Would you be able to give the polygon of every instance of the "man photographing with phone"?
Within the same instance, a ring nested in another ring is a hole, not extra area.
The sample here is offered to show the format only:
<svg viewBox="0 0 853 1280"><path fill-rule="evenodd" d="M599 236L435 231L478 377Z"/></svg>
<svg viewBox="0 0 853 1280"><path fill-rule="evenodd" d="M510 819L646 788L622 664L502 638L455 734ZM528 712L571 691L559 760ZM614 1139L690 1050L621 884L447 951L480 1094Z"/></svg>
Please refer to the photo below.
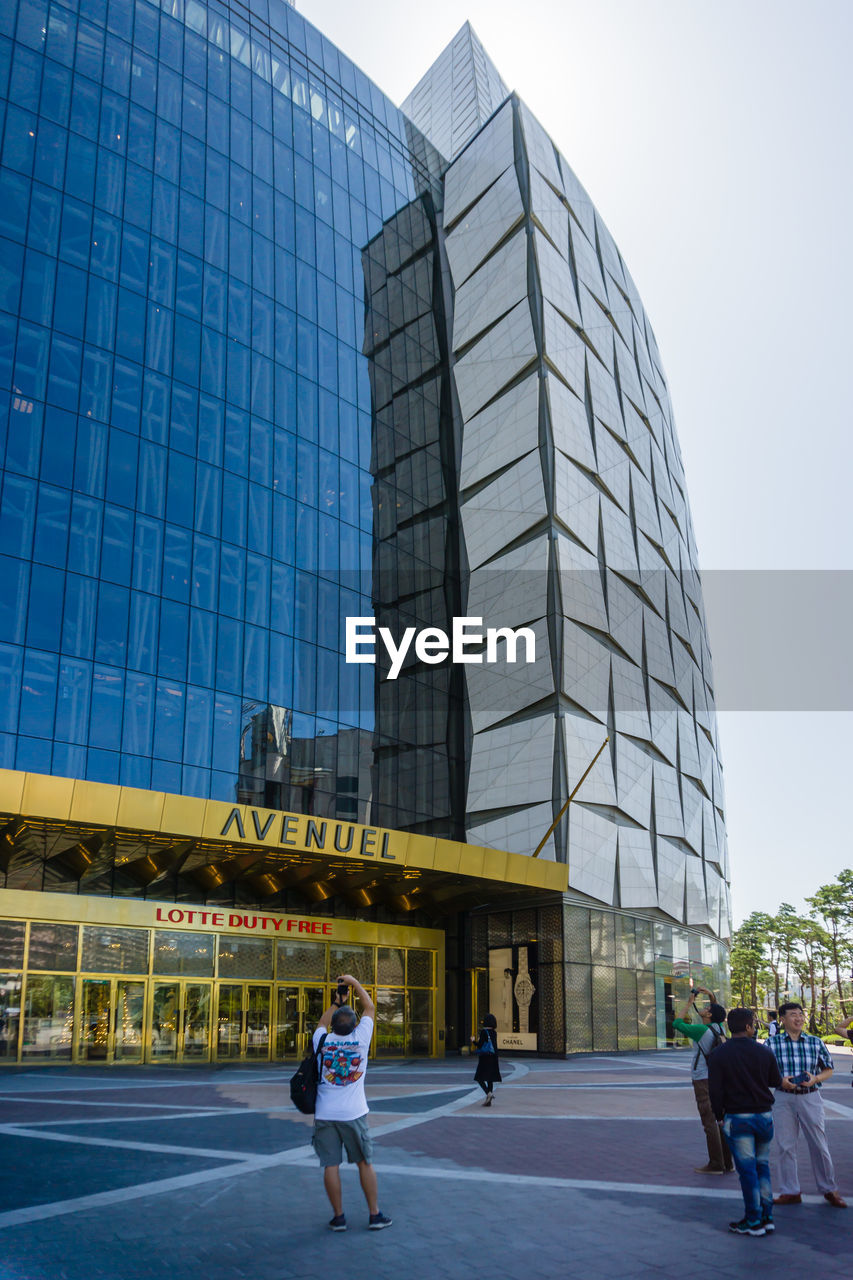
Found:
<svg viewBox="0 0 853 1280"><path fill-rule="evenodd" d="M375 1006L368 993L352 975L344 974L337 978L337 989L331 1005L324 1013L313 1035L313 1047L319 1058L319 1077L312 1142L324 1172L324 1186L333 1210L329 1226L333 1231L344 1231L348 1227L343 1211L340 1166L344 1149L349 1163L357 1163L361 1185L369 1210L368 1229L379 1230L391 1225L391 1220L378 1210L376 1175L372 1165L372 1144L367 1121L368 1110L364 1086L369 1047L374 1027ZM363 1012L360 1021L347 1001L350 987L360 1000Z"/></svg>

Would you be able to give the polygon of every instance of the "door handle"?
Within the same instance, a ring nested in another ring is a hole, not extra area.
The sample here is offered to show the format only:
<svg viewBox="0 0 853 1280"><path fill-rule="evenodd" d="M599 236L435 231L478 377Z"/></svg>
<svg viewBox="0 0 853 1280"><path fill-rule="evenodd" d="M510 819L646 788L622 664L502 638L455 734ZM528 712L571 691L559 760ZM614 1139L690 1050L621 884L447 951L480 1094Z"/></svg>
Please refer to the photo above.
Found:
<svg viewBox="0 0 853 1280"><path fill-rule="evenodd" d="M245 1036L248 1032L249 1012L245 1010L243 1016L243 1032Z"/></svg>
<svg viewBox="0 0 853 1280"><path fill-rule="evenodd" d="M117 1032L118 1016L118 1007L117 1003L114 1009L113 1028L113 1033L116 1034Z"/></svg>

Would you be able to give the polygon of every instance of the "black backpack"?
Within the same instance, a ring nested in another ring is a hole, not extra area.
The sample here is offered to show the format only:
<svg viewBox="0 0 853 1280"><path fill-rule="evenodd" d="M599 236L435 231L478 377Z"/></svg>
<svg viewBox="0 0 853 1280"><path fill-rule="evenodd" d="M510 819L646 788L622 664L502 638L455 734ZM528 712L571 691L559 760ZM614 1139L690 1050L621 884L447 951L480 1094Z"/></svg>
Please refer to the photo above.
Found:
<svg viewBox="0 0 853 1280"><path fill-rule="evenodd" d="M298 1110L304 1114L315 1114L319 1075L318 1058L321 1052L328 1033L324 1033L318 1042L317 1049L306 1056L290 1080L290 1092L291 1100Z"/></svg>
<svg viewBox="0 0 853 1280"><path fill-rule="evenodd" d="M717 1028L716 1024L709 1024L707 1029L711 1031L713 1038L713 1043L711 1047L707 1052L697 1042L697 1050L692 1064L694 1071L698 1065L701 1054L707 1061L711 1053L724 1043L726 1038Z"/></svg>

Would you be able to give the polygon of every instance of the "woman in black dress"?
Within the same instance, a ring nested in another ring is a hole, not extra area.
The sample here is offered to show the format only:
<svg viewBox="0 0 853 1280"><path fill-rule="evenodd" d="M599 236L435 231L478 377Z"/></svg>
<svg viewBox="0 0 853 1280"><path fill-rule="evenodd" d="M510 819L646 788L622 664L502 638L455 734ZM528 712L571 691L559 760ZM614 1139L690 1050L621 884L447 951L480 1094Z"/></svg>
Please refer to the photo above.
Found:
<svg viewBox="0 0 853 1280"><path fill-rule="evenodd" d="M483 1105L487 1107L491 1105L494 1099L494 1084L503 1080L500 1073L496 1030L497 1026L496 1018L491 1013L484 1015L479 1036L475 1043L475 1051L478 1055L478 1062L474 1078L486 1095Z"/></svg>

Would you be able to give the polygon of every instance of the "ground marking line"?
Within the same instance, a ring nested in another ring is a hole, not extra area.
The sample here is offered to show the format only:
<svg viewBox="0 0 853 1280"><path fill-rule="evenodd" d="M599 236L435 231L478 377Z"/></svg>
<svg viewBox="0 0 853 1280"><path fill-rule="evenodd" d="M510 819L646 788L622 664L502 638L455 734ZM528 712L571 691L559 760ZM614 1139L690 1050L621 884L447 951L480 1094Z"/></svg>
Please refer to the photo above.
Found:
<svg viewBox="0 0 853 1280"><path fill-rule="evenodd" d="M130 1102L84 1101L49 1098L37 1094L30 1098L25 1095L10 1095L0 1094L0 1101L36 1106L47 1105L96 1108L101 1107L120 1109L151 1109L160 1112L182 1111L188 1113L193 1111L206 1112L212 1109L210 1105L206 1107L201 1105L194 1107L190 1104L159 1104ZM229 1107L222 1110L229 1111Z"/></svg>
<svg viewBox="0 0 853 1280"><path fill-rule="evenodd" d="M289 1078L287 1063L281 1072L258 1074L246 1072L229 1075L225 1071L212 1077L196 1078L187 1078L177 1081L152 1081L148 1078L127 1077L121 1082L115 1082L114 1078L103 1082L92 1082L92 1077L67 1076L67 1081L60 1081L58 1076L27 1076L27 1083L33 1080L49 1082L53 1087L52 1091L43 1086L28 1090L21 1077L22 1088L18 1090L6 1087L4 1091L17 1096L30 1092L37 1096L50 1091L76 1093L99 1092L126 1092L130 1090L145 1090L187 1088L198 1088L200 1084L212 1087L268 1083L278 1081L284 1084ZM294 1061L294 1069L298 1064Z"/></svg>
<svg viewBox="0 0 853 1280"><path fill-rule="evenodd" d="M31 1098L21 1095L0 1093L0 1102L6 1101L12 1104L37 1106L48 1105L73 1107L154 1110L160 1113L176 1111L189 1114L195 1111L202 1113L212 1113L219 1110L224 1114L240 1111L292 1110L292 1103L279 1107L246 1108L225 1106L217 1107L215 1103L193 1105L184 1103L180 1104L102 1101L98 1100L86 1101L51 1098L35 1095ZM431 1088L414 1087L420 1091L405 1096L428 1096L460 1090L461 1084L446 1084ZM412 1090L412 1084L396 1084L388 1082L384 1088ZM387 1095L372 1094L378 1100ZM388 1093L388 1097L404 1096ZM165 1113L162 1118L170 1118Z"/></svg>
<svg viewBox="0 0 853 1280"><path fill-rule="evenodd" d="M840 1118L848 1120L853 1120L853 1109L849 1106L824 1098L824 1105L825 1109Z"/></svg>
<svg viewBox="0 0 853 1280"><path fill-rule="evenodd" d="M631 1060L617 1057L591 1056L582 1061L575 1059L570 1060L571 1066L583 1070L586 1063L611 1062L627 1069L650 1070L665 1069L683 1072L691 1070L690 1064L681 1064L670 1062L664 1062L658 1059L635 1062Z"/></svg>
<svg viewBox="0 0 853 1280"><path fill-rule="evenodd" d="M152 1115L117 1117L90 1117L78 1119L57 1119L14 1121L0 1122L0 1132L4 1132L7 1127L30 1130L38 1127L98 1125L119 1125L127 1123L145 1123L170 1122L180 1120L193 1120L223 1116L266 1114L277 1112L293 1111L293 1106L287 1107L255 1108L251 1109L237 1108L223 1108L166 1115Z"/></svg>
<svg viewBox="0 0 853 1280"><path fill-rule="evenodd" d="M117 1148L164 1154L182 1155L197 1158L213 1158L232 1161L252 1160L259 1153L216 1149L190 1148L174 1145L138 1142L80 1136L45 1130L30 1129L23 1125L19 1126L9 1124L0 1126L0 1133L9 1136L35 1138L43 1140L70 1143L77 1145Z"/></svg>
<svg viewBox="0 0 853 1280"><path fill-rule="evenodd" d="M278 1166L296 1163L297 1159L313 1152L309 1146L269 1156L256 1156L250 1159L237 1161L219 1168L163 1179L47 1204L35 1205L0 1213L0 1230L89 1209L119 1204L132 1200L174 1192L195 1186Z"/></svg>
<svg viewBox="0 0 853 1280"><path fill-rule="evenodd" d="M684 1082L679 1083L675 1081L595 1082L553 1083L536 1083L535 1077L525 1082L522 1092L538 1090L586 1090L590 1089L607 1090L640 1090L644 1089L663 1090L684 1090Z"/></svg>
<svg viewBox="0 0 853 1280"><path fill-rule="evenodd" d="M490 1172L479 1169L426 1168L391 1164L374 1164L376 1171L387 1176L396 1174L434 1180L455 1180L497 1183L513 1187L523 1186L644 1195L668 1196L742 1200L742 1191L733 1189L691 1188L677 1185L643 1184ZM818 1195L803 1195L803 1203L823 1206L823 1197Z"/></svg>
<svg viewBox="0 0 853 1280"><path fill-rule="evenodd" d="M8 1127L18 1130L45 1127L96 1125L119 1125L129 1123L169 1123L180 1120L212 1118L219 1116L288 1114L294 1122L298 1117L292 1103L286 1105L258 1107L215 1107L174 1113L170 1110L169 1114L92 1117L71 1119L18 1120L0 1121L0 1133ZM451 1092L458 1092L460 1086L450 1086L443 1089L428 1090L415 1094L368 1094L370 1102L405 1101ZM72 1105L95 1107L99 1103L77 1103ZM104 1104L118 1108L121 1103ZM156 1104L138 1104L149 1106Z"/></svg>
<svg viewBox="0 0 853 1280"><path fill-rule="evenodd" d="M493 1118L502 1119L514 1119L545 1122L562 1120L577 1121L589 1120L599 1124L611 1121L623 1122L628 1121L653 1122L659 1124L686 1121L696 1124L697 1116L663 1116L659 1117L628 1115L594 1115L575 1113L554 1113L550 1112L546 1115L538 1115L526 1113L513 1113L498 1109L496 1105L490 1108L490 1117L480 1116L479 1112L459 1116L455 1118L475 1118L485 1123Z"/></svg>

